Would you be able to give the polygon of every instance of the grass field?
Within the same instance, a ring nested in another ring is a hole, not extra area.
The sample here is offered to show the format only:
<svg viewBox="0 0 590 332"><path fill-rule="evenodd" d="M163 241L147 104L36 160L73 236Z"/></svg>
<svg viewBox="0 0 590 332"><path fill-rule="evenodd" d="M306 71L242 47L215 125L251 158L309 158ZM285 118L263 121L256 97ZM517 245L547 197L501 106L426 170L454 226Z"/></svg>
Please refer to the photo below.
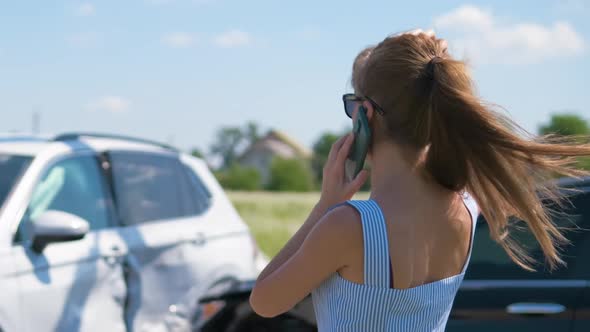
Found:
<svg viewBox="0 0 590 332"><path fill-rule="evenodd" d="M298 229L305 220L309 213L320 197L319 193L251 192L228 192L229 197L244 220L248 224L262 251L269 257L276 255L281 248ZM363 193L358 195L358 198L363 199L367 198L369 194Z"/></svg>

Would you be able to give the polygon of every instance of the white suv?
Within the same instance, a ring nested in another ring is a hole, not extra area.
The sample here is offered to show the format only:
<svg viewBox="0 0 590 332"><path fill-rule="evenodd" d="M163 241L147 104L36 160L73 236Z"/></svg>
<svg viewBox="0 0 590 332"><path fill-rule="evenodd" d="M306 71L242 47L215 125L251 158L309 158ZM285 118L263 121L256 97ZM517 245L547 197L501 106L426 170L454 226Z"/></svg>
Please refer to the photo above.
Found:
<svg viewBox="0 0 590 332"><path fill-rule="evenodd" d="M220 307L199 308L198 298L220 283L256 278L264 262L246 225L241 219L203 161L161 144L126 137L90 134L67 134L51 139L27 137L0 137L0 331L145 331L194 330Z"/></svg>

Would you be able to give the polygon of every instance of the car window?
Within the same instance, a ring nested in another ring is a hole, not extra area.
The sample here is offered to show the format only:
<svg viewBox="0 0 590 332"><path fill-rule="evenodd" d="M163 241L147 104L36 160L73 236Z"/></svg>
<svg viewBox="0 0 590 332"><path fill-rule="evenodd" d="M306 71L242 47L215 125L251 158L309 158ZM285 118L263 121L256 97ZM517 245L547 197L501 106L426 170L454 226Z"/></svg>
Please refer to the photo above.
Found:
<svg viewBox="0 0 590 332"><path fill-rule="evenodd" d="M209 208L211 199L211 193L195 172L189 166L182 164L182 166L186 180L187 181L183 181L186 188L183 189L187 191L185 202L191 214L201 214Z"/></svg>
<svg viewBox="0 0 590 332"><path fill-rule="evenodd" d="M553 215L553 221L562 231L571 243L563 246L562 258L566 263L568 267L561 267L551 272L543 263L541 248L527 228L516 229L511 233L513 238L520 244L526 248L528 253L537 261L536 272L530 272L523 269L513 263L501 247L490 238L488 226L484 219L480 218L477 226L470 263L465 279L544 279L548 278L559 279L582 279L590 277L590 270L584 262L590 255L590 200L590 194L586 193L572 196L564 209L557 210Z"/></svg>
<svg viewBox="0 0 590 332"><path fill-rule="evenodd" d="M32 160L32 157L22 156L17 156L4 154L0 154L0 207L2 206L6 198L12 189L14 185L20 177L24 172Z"/></svg>
<svg viewBox="0 0 590 332"><path fill-rule="evenodd" d="M178 158L171 156L142 153L130 153L114 152L110 154L115 192L119 213L123 224L130 225L150 221L175 218L192 215L196 212L190 209L186 200L190 193L190 189L187 185L185 175Z"/></svg>
<svg viewBox="0 0 590 332"><path fill-rule="evenodd" d="M110 216L106 197L105 182L97 160L94 156L80 156L61 160L47 169L35 187L23 219L19 225L18 241L25 223L32 222L44 212L50 210L56 210L70 213L82 218L88 222L91 230L103 229L110 225Z"/></svg>

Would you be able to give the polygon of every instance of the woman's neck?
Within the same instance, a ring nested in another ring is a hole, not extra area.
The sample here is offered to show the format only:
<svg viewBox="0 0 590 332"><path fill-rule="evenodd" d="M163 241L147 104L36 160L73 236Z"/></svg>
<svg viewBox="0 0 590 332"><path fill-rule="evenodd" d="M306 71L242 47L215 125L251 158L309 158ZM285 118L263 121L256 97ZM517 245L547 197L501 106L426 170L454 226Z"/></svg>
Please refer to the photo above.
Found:
<svg viewBox="0 0 590 332"><path fill-rule="evenodd" d="M375 146L371 152L371 195L373 198L383 196L389 196L396 193L407 194L418 191L427 186L427 182L423 174L423 159L424 153L413 154L405 151L400 147L394 144L388 143L382 143Z"/></svg>

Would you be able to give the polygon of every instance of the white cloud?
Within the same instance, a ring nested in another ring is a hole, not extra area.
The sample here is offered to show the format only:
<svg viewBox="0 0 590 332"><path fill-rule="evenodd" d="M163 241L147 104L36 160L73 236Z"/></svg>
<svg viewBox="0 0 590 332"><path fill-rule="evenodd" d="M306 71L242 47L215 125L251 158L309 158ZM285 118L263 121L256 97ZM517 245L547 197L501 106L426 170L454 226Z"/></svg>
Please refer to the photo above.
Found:
<svg viewBox="0 0 590 332"><path fill-rule="evenodd" d="M178 48L186 48L191 46L194 42L194 38L191 34L184 32L175 32L164 36L162 39L163 43L171 47Z"/></svg>
<svg viewBox="0 0 590 332"><path fill-rule="evenodd" d="M114 113L120 113L129 110L130 105L130 101L122 97L118 96L105 96L91 102L87 105L87 109L91 111L104 111Z"/></svg>
<svg viewBox="0 0 590 332"><path fill-rule="evenodd" d="M89 16L94 15L95 11L95 8L93 4L91 3L81 3L83 4L79 4L76 9L75 12L77 16Z"/></svg>
<svg viewBox="0 0 590 332"><path fill-rule="evenodd" d="M246 32L239 30L230 30L226 32L215 37L214 42L217 46L225 48L231 48L243 46L246 46L252 43L252 39L250 35Z"/></svg>
<svg viewBox="0 0 590 332"><path fill-rule="evenodd" d="M524 22L505 22L497 17L489 10L469 5L464 5L452 11L439 16L434 19L434 25L438 33L442 32L448 37L452 50L460 56L464 56L476 62L487 63L536 63L550 58L575 56L583 53L586 47L584 39L573 27L570 23L561 21L548 25Z"/></svg>

